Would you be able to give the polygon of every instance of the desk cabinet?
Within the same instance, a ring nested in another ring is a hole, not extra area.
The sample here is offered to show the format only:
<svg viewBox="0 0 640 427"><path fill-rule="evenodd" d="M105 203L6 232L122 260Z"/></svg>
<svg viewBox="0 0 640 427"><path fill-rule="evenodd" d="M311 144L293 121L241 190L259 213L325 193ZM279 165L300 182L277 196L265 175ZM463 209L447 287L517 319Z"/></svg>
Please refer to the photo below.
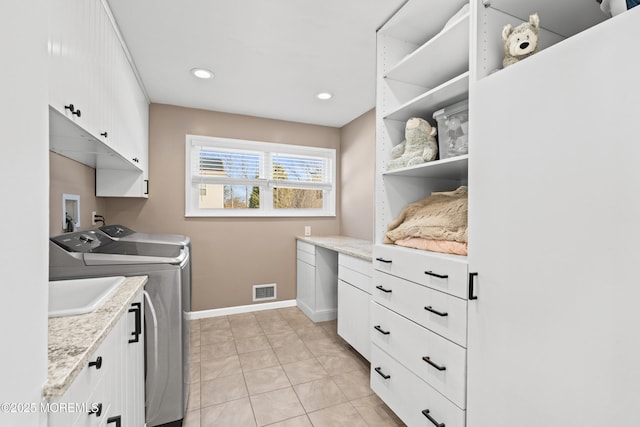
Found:
<svg viewBox="0 0 640 427"><path fill-rule="evenodd" d="M314 322L333 320L337 318L337 252L297 240L297 306Z"/></svg>

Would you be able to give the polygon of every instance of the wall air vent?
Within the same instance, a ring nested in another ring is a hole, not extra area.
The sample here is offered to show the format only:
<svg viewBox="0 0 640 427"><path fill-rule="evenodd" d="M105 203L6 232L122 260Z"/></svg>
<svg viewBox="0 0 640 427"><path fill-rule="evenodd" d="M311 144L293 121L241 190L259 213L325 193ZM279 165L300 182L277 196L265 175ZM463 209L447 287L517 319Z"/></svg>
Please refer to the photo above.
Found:
<svg viewBox="0 0 640 427"><path fill-rule="evenodd" d="M253 285L253 301L255 302L257 301L272 300L276 299L276 286L277 286L274 282L273 284Z"/></svg>

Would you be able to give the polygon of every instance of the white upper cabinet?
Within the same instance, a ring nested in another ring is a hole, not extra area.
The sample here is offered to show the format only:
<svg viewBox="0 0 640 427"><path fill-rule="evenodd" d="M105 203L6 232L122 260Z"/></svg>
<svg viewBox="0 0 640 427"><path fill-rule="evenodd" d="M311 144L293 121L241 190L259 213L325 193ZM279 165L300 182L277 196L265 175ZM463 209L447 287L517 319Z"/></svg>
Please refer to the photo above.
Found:
<svg viewBox="0 0 640 427"><path fill-rule="evenodd" d="M148 189L148 103L132 67L106 4L100 0L51 0L49 54L51 124L49 149L97 169L96 192L97 196L118 196L147 197Z"/></svg>

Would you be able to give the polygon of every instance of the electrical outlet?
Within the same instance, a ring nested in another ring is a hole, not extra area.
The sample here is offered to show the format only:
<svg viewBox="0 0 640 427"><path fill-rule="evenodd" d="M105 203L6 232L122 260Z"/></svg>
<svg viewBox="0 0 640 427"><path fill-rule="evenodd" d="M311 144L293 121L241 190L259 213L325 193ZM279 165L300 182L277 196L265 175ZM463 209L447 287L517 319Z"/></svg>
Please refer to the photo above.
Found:
<svg viewBox="0 0 640 427"><path fill-rule="evenodd" d="M91 223L92 225L96 225L96 212L94 211L92 211L91 219Z"/></svg>
<svg viewBox="0 0 640 427"><path fill-rule="evenodd" d="M311 234L311 226L305 226L304 229L304 235L306 236L310 236Z"/></svg>

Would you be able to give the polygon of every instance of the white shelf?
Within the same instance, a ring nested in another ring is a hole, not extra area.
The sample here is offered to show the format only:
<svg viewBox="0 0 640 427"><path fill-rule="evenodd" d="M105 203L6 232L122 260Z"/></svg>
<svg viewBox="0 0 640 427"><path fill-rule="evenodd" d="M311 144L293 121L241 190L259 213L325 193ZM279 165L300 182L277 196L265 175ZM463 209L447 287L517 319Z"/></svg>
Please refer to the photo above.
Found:
<svg viewBox="0 0 640 427"><path fill-rule="evenodd" d="M426 43L407 56L391 69L383 78L391 79L427 88L434 88L456 76L463 74L469 70L469 12L454 22L446 31L442 31Z"/></svg>
<svg viewBox="0 0 640 427"><path fill-rule="evenodd" d="M410 0L393 16L386 23L380 30L381 33L391 37L418 45L422 45L435 36L442 30L443 24L466 4L469 0L432 0L428 2L423 0Z"/></svg>
<svg viewBox="0 0 640 427"><path fill-rule="evenodd" d="M455 180L466 180L468 175L468 154L425 163L408 167L395 169L390 171L384 172L382 176L395 176L416 177L442 179Z"/></svg>
<svg viewBox="0 0 640 427"><path fill-rule="evenodd" d="M534 12L537 12L540 18L541 27L566 38L574 35L601 22L605 21L608 17L600 9L599 4L595 1L573 0L537 0L534 2L527 2L520 0L491 0L491 8L499 10L507 14L518 18L523 21L528 21L529 15ZM515 18L513 24L517 23Z"/></svg>
<svg viewBox="0 0 640 427"><path fill-rule="evenodd" d="M398 120L405 121L412 117L421 117L427 119L431 119L434 112L439 110L445 107L468 98L469 86L469 73L468 71L419 96L411 100L394 110L383 116L384 119Z"/></svg>

